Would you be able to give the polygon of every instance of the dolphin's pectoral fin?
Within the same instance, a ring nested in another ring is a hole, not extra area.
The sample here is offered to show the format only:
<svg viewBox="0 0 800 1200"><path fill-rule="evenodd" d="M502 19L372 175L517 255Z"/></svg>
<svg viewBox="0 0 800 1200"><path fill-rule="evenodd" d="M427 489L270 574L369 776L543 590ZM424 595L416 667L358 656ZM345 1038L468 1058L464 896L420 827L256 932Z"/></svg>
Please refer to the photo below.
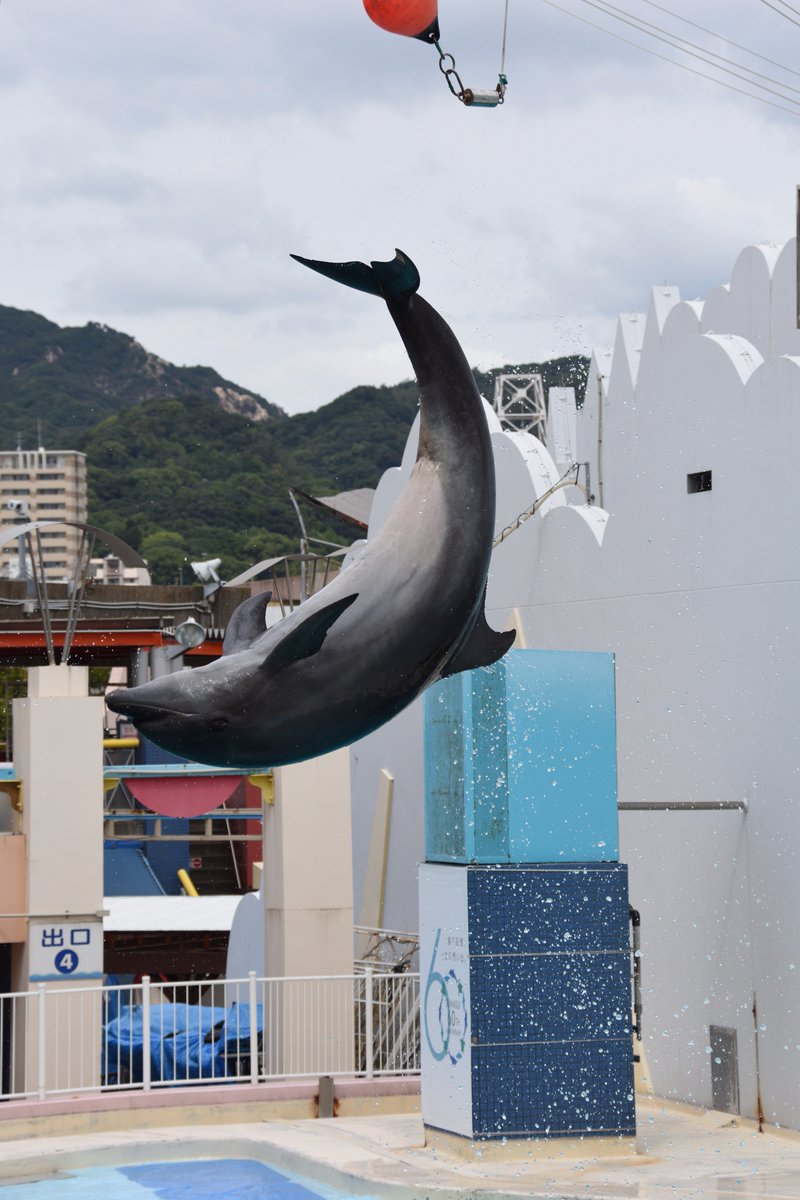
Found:
<svg viewBox="0 0 800 1200"><path fill-rule="evenodd" d="M235 609L228 623L223 642L222 654L227 655L244 649L248 646L266 631L266 607L272 595L272 591L265 591L249 598Z"/></svg>
<svg viewBox="0 0 800 1200"><path fill-rule="evenodd" d="M445 678L462 671L490 665L501 658L515 641L516 631L499 632L491 629L482 610L467 641L449 661L441 672L440 678Z"/></svg>
<svg viewBox="0 0 800 1200"><path fill-rule="evenodd" d="M329 630L338 619L357 598L358 592L330 604L318 610L299 623L265 658L262 666L274 672L281 671L292 663L311 656L319 651Z"/></svg>
<svg viewBox="0 0 800 1200"><path fill-rule="evenodd" d="M395 300L414 293L419 289L420 277L415 264L401 251L397 249L395 258L388 262L373 262L369 265L360 262L332 263L308 259L292 253L293 259L327 277L358 290Z"/></svg>

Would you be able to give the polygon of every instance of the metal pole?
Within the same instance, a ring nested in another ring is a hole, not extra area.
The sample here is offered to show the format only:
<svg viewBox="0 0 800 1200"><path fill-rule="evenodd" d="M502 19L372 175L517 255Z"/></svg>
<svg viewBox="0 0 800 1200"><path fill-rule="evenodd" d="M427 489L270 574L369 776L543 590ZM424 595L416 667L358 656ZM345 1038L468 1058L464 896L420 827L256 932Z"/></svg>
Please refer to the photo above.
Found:
<svg viewBox="0 0 800 1200"><path fill-rule="evenodd" d="M602 377L598 369L597 384L598 405L597 434L597 492L598 504L602 509L604 500L603 485L603 398L603 388Z"/></svg>
<svg viewBox="0 0 800 1200"><path fill-rule="evenodd" d="M38 1098L42 1100L46 1099L46 1010L45 1006L46 984L42 982L37 985L38 1001Z"/></svg>
<svg viewBox="0 0 800 1200"><path fill-rule="evenodd" d="M37 527L37 544L40 556L38 569L34 556L33 547L30 531L25 534L31 560L31 571L44 632L49 665L55 665L55 654L49 608L49 603L44 572L43 560L41 556L41 541ZM41 581L39 574L41 568Z"/></svg>
<svg viewBox="0 0 800 1200"><path fill-rule="evenodd" d="M67 614L64 641L61 656L62 665L67 663L71 646L73 631L73 620L77 617L76 604L86 541L86 531L82 529L78 552L73 571L72 585L69 591L69 604Z"/></svg>
<svg viewBox="0 0 800 1200"><path fill-rule="evenodd" d="M237 890L241 892L242 886L241 874L235 848L235 843L236 839L232 832L232 828L230 819L225 817L225 825L228 838L228 842L233 864Z"/></svg>
<svg viewBox="0 0 800 1200"><path fill-rule="evenodd" d="M290 487L289 495L297 516L301 531L301 556L308 554L308 540L306 528L303 520L301 512L292 489ZM305 557L301 557L300 570L300 598L302 603L307 599L307 586Z"/></svg>
<svg viewBox="0 0 800 1200"><path fill-rule="evenodd" d="M69 657L85 590L89 567L96 539L93 532L88 540L88 549L86 531L83 530L72 583L72 590L61 660L63 664L68 662Z"/></svg>
<svg viewBox="0 0 800 1200"><path fill-rule="evenodd" d="M161 646L155 646L149 652L150 679L161 678L169 674L173 673L173 666L171 661L168 657L167 647Z"/></svg>
<svg viewBox="0 0 800 1200"><path fill-rule="evenodd" d="M641 979L641 935L640 928L641 922L640 913L636 910L629 906L629 918L631 926L633 959L633 980L635 1031L637 1040L642 1042L642 1017L643 1009Z"/></svg>
<svg viewBox="0 0 800 1200"><path fill-rule="evenodd" d="M258 1023L257 1004L256 972L250 971L248 977L249 1012L250 1030L250 1057L251 1085L257 1085L259 1080L258 1047L257 1030Z"/></svg>
<svg viewBox="0 0 800 1200"><path fill-rule="evenodd" d="M367 966L365 972L365 1055L366 1077L370 1080L374 1075L374 1048L373 1043L374 1039L373 1024L373 970L372 966Z"/></svg>
<svg viewBox="0 0 800 1200"><path fill-rule="evenodd" d="M288 558L284 558L283 563L286 586L287 605L290 613L293 611L294 606L292 594L291 580L289 572L288 562Z"/></svg>
<svg viewBox="0 0 800 1200"><path fill-rule="evenodd" d="M25 584L25 594L30 596L34 594L34 588L32 579L28 572L27 565L26 539L24 534L18 537L17 542L18 549L17 553L18 559L18 579Z"/></svg>
<svg viewBox="0 0 800 1200"><path fill-rule="evenodd" d="M36 553L41 579L41 589L44 602L42 614L43 622L46 626L54 663L54 647L51 616L49 604L48 581L40 528L37 522L35 529Z"/></svg>
<svg viewBox="0 0 800 1200"><path fill-rule="evenodd" d="M151 1091L151 995L150 990L151 978L148 974L142 977L142 1010L143 1032L143 1064L142 1085L144 1091Z"/></svg>
<svg viewBox="0 0 800 1200"><path fill-rule="evenodd" d="M633 801L620 801L617 806L619 811L663 811L667 812L688 811L727 811L734 810L748 813L748 803L746 799L726 801L689 801L685 802Z"/></svg>
<svg viewBox="0 0 800 1200"><path fill-rule="evenodd" d="M148 682L149 678L149 667L148 652L145 650L136 650L133 655L132 676L129 686L137 686Z"/></svg>

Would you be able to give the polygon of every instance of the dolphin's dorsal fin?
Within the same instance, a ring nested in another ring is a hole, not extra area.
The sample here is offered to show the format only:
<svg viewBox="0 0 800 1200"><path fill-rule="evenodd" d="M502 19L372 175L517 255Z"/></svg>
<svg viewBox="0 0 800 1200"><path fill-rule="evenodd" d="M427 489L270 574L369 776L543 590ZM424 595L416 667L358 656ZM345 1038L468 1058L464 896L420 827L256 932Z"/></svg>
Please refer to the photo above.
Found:
<svg viewBox="0 0 800 1200"><path fill-rule="evenodd" d="M391 300L397 300L414 294L420 286L420 277L416 266L406 254L398 249L394 259L387 262L374 261L369 265L356 261L336 263L308 259L294 254L290 255L294 260L327 277L353 288Z"/></svg>
<svg viewBox="0 0 800 1200"><path fill-rule="evenodd" d="M265 591L256 594L238 605L228 622L223 642L222 653L226 655L243 650L266 631L266 607L272 595L272 591Z"/></svg>
<svg viewBox="0 0 800 1200"><path fill-rule="evenodd" d="M482 609L467 641L447 663L440 674L440 678L445 678L462 671L490 665L502 657L514 642L516 635L516 631L497 632L489 627Z"/></svg>
<svg viewBox="0 0 800 1200"><path fill-rule="evenodd" d="M292 663L311 656L319 651L330 628L357 598L358 592L326 605L301 621L288 633L266 657L262 665L272 671L277 672L283 670Z"/></svg>

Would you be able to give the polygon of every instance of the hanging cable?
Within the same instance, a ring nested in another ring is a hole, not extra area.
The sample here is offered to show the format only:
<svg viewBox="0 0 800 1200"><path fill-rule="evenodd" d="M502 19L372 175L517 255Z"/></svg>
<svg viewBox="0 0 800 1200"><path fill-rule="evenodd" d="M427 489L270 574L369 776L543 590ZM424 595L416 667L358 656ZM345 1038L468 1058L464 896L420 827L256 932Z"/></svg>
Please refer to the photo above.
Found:
<svg viewBox="0 0 800 1200"><path fill-rule="evenodd" d="M761 0L765 5L794 24L800 27L800 20L796 20L787 13L768 0ZM800 12L788 5L786 7L800 16Z"/></svg>
<svg viewBox="0 0 800 1200"><path fill-rule="evenodd" d="M508 21L509 9L509 0L505 0L503 30L502 35L501 50L499 74L500 80L504 80L506 48L507 40Z"/></svg>
<svg viewBox="0 0 800 1200"><path fill-rule="evenodd" d="M784 93L789 90L800 96L800 89L784 84L770 76L763 75L739 64L731 64L731 60L724 57L668 32L631 14L606 0L579 0L584 4L669 46L718 70L790 103L799 103ZM738 67L751 74L775 84L775 89L756 82L739 73L734 67ZM716 58L732 65L726 66L711 62L709 58Z"/></svg>
<svg viewBox="0 0 800 1200"><path fill-rule="evenodd" d="M669 39L675 39L679 42L690 47L694 50L699 51L701 55L718 60L722 63L728 64L729 67L736 67L760 79L773 83L779 88L794 92L800 95L800 89L775 79L773 76L763 74L758 72L742 63L735 62L727 56L719 54L705 47L696 44L682 37L678 34L672 34L667 30L646 21L642 18L636 17L615 5L610 3L610 0L600 0L600 3L606 8L614 10L615 13L624 14L616 19L622 20L626 17L632 17L632 21L642 27L642 31L648 33L652 30L659 34L664 34ZM729 68L721 66L713 69L725 70ZM583 0L583 2L592 2L592 0ZM800 72L791 72L799 76ZM681 49L681 47L676 45L675 49ZM653 7L661 8L660 4ZM644 0L648 3L652 0ZM713 62L708 64L714 66ZM649 36L655 36L654 33ZM772 64L780 66L781 64Z"/></svg>
<svg viewBox="0 0 800 1200"><path fill-rule="evenodd" d="M775 102L698 70L638 43L565 7L556 0L542 0L542 2L582 23L600 31L609 36L662 61L678 67L698 77L714 83L721 87L796 117L800 116L797 110ZM782 97L789 103L793 103L790 97Z"/></svg>
<svg viewBox="0 0 800 1200"><path fill-rule="evenodd" d="M712 30L676 13L653 0L641 0L647 5L677 20L730 45L756 58L782 70L800 77L800 71L779 62L749 48L735 41L726 35L719 34Z"/></svg>

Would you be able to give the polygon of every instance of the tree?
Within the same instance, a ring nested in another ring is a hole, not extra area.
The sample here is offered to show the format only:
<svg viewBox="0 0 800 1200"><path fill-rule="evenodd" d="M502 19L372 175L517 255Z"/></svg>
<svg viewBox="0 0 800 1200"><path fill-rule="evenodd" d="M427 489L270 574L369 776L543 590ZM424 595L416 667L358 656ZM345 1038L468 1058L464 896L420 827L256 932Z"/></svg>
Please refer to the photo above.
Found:
<svg viewBox="0 0 800 1200"><path fill-rule="evenodd" d="M180 577L181 570L187 561L187 551L182 534L173 531L157 530L142 539L141 554L146 559L153 583L170 584L176 582Z"/></svg>

